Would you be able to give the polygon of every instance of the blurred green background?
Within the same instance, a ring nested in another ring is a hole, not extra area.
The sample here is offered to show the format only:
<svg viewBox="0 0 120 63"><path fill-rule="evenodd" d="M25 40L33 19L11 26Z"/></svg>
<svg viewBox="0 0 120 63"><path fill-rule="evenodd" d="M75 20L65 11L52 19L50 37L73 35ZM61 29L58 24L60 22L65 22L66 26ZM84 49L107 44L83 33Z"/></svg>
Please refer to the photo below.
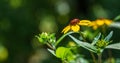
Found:
<svg viewBox="0 0 120 63"><path fill-rule="evenodd" d="M83 19L87 19L94 20L97 18L106 18L113 19L118 15L120 14L120 3L119 5L120 0L0 0L0 63L59 63L60 60L56 58L50 54L48 52L45 48L47 47L45 46L41 46L43 45L39 44L35 37L35 35L39 34L39 33L47 31L48 32L55 32L57 37L57 38L61 36L61 30L68 24L70 20L76 18ZM115 41L113 42L118 42L120 41L119 36L120 36L119 29L114 29L113 27L114 33L115 31L113 38ZM115 53L114 56L116 57L120 57L120 54L119 52L113 52ZM119 56L117 56L118 54ZM48 61L45 61L46 60Z"/></svg>

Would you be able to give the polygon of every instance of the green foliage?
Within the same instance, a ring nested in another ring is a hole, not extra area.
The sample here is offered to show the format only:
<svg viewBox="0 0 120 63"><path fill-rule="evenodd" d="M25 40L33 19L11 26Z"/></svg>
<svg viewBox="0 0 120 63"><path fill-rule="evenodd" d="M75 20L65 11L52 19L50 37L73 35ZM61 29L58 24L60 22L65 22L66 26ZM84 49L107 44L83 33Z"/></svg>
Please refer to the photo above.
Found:
<svg viewBox="0 0 120 63"><path fill-rule="evenodd" d="M70 34L75 33L77 32L69 32L63 35L57 40L55 38L55 34L53 33L49 34L51 33L46 33L44 32L40 34L38 35L40 36L36 36L38 39L40 43L46 44L51 48L48 48L48 51L52 54L58 58L59 58L61 59L63 63L76 63L78 58L77 59L77 55L72 53L74 52L71 51L71 46L69 47L59 47L61 46L55 47L67 36L69 36L78 46L74 46L75 47L79 47L79 46L82 47L85 49L90 50L88 51L93 52L97 54L99 58L98 59L99 61L97 62L101 62L100 60L102 52L106 49L104 48L119 49L120 51L120 46L119 48L120 43L113 44L109 45L110 41L111 43L110 38L112 37L113 33L113 31L111 31L105 38L101 38L101 33L99 33L95 38L94 36L94 41L93 39L92 43L85 42L80 40L76 39L76 37L74 37ZM79 36L83 37L84 40L85 38L83 36L84 33L83 33ZM75 49L72 51L76 50L78 49ZM83 60L78 59L81 61ZM78 31L77 33L79 34ZM87 63L87 61L85 62Z"/></svg>
<svg viewBox="0 0 120 63"><path fill-rule="evenodd" d="M89 63L89 61L82 57L78 57L75 61L69 62L72 63Z"/></svg>
<svg viewBox="0 0 120 63"><path fill-rule="evenodd" d="M39 42L44 43L42 44L50 43L54 44L56 40L55 35L54 33L50 34L51 33L42 32L44 33L39 34L39 36L35 36L38 38Z"/></svg>
<svg viewBox="0 0 120 63"><path fill-rule="evenodd" d="M99 33L94 39L92 43L92 45L95 45L96 43L99 39L101 37L101 33Z"/></svg>
<svg viewBox="0 0 120 63"><path fill-rule="evenodd" d="M113 34L113 31L111 31L105 38L104 40L107 42L109 41Z"/></svg>
<svg viewBox="0 0 120 63"><path fill-rule="evenodd" d="M70 48L63 47L59 47L58 49L57 47L56 53L56 57L61 58L64 62L64 60L71 61L74 59L74 56L70 49Z"/></svg>
<svg viewBox="0 0 120 63"><path fill-rule="evenodd" d="M120 20L120 15L119 15L113 19L116 20L114 21Z"/></svg>
<svg viewBox="0 0 120 63"><path fill-rule="evenodd" d="M78 45L92 52L95 52L96 54L97 50L95 47L95 46L92 45L86 42L85 42L78 40L74 37L70 35L69 35Z"/></svg>
<svg viewBox="0 0 120 63"><path fill-rule="evenodd" d="M105 41L105 40L98 40L96 44L97 48L105 49L104 48L110 43Z"/></svg>
<svg viewBox="0 0 120 63"><path fill-rule="evenodd" d="M113 49L115 49L120 50L120 43L117 43L113 44L106 46L106 48Z"/></svg>

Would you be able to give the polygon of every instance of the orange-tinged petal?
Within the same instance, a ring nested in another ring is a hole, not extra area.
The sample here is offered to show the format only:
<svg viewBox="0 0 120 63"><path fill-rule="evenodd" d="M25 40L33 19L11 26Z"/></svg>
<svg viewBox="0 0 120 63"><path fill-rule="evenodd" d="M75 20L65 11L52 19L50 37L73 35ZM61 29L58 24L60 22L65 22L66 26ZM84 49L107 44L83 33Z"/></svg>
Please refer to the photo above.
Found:
<svg viewBox="0 0 120 63"><path fill-rule="evenodd" d="M66 26L62 31L63 34L64 32L64 34L68 32L70 29L70 25Z"/></svg>
<svg viewBox="0 0 120 63"><path fill-rule="evenodd" d="M71 30L75 32L78 32L80 29L79 25L73 25L72 27L71 25Z"/></svg>
<svg viewBox="0 0 120 63"><path fill-rule="evenodd" d="M86 26L90 24L92 22L89 20L81 20L79 23L79 25L85 25Z"/></svg>

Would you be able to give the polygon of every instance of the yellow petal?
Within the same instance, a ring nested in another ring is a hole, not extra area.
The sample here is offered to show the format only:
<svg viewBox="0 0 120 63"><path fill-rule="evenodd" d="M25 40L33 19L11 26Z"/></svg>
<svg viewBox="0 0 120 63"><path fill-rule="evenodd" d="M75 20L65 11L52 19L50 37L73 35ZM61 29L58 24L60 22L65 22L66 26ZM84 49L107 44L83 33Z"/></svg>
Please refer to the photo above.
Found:
<svg viewBox="0 0 120 63"><path fill-rule="evenodd" d="M72 27L71 25L71 30L75 32L78 32L80 29L79 25L73 25Z"/></svg>
<svg viewBox="0 0 120 63"><path fill-rule="evenodd" d="M96 24L100 26L104 25L104 20L102 20L98 19L97 21L96 19Z"/></svg>
<svg viewBox="0 0 120 63"><path fill-rule="evenodd" d="M97 25L95 21L93 21L87 26L96 26Z"/></svg>
<svg viewBox="0 0 120 63"><path fill-rule="evenodd" d="M79 25L85 25L86 26L90 24L92 22L89 20L81 20L79 23Z"/></svg>
<svg viewBox="0 0 120 63"><path fill-rule="evenodd" d="M110 25L112 22L112 20L110 20L106 19L105 22L106 25Z"/></svg>
<svg viewBox="0 0 120 63"><path fill-rule="evenodd" d="M64 32L64 34L68 32L70 29L70 25L66 26L62 31L63 34Z"/></svg>

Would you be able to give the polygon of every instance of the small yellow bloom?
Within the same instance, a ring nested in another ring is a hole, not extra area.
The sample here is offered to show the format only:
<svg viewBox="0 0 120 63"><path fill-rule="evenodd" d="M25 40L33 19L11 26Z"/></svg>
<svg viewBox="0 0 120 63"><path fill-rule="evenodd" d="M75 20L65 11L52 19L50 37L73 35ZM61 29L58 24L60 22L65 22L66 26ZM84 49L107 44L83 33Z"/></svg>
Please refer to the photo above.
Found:
<svg viewBox="0 0 120 63"><path fill-rule="evenodd" d="M69 31L78 32L80 30L80 26L78 25L82 25L86 26L90 24L91 22L88 20L81 20L81 21L78 19L74 19L72 20L71 20L70 24L63 29L62 32L63 33L65 34L66 33Z"/></svg>
<svg viewBox="0 0 120 63"><path fill-rule="evenodd" d="M92 26L95 31L98 27L105 25L109 26L112 22L112 20L106 19L98 19L94 21L91 21L93 22L89 25Z"/></svg>

